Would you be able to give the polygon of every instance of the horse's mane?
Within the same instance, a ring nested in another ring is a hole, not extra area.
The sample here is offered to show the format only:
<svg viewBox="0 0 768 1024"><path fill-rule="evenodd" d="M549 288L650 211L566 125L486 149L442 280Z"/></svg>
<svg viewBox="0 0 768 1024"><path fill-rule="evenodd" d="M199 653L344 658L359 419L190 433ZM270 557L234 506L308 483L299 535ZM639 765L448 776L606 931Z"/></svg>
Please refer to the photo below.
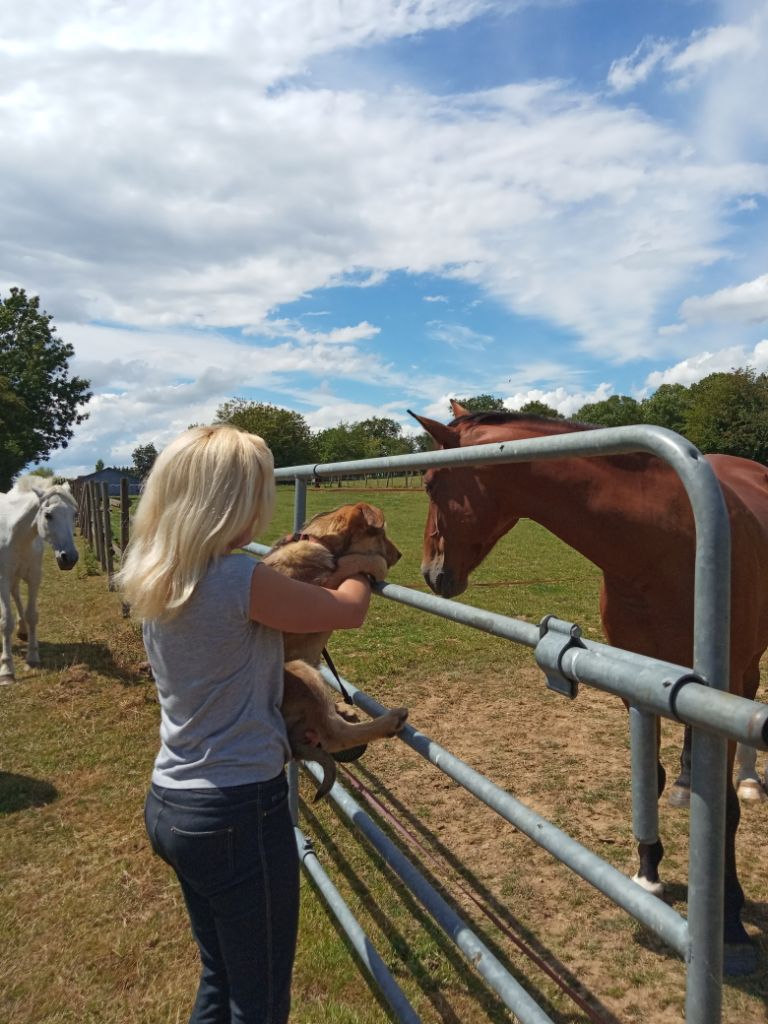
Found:
<svg viewBox="0 0 768 1024"><path fill-rule="evenodd" d="M459 416L452 420L448 426L452 427L464 424L468 426L483 425L491 425L502 426L516 422L539 423L547 426L548 433L557 434L602 429L599 425L564 419L556 419L540 415L508 411L478 411ZM603 458L610 459L615 466L624 470L634 472L647 470L651 464L657 460L656 456L643 452L632 452L624 454L601 456Z"/></svg>
<svg viewBox="0 0 768 1024"><path fill-rule="evenodd" d="M51 478L41 477L34 474L28 474L15 482L13 490L18 493L34 493L41 501L58 496L73 507L76 507L76 502L72 494L68 483L56 484Z"/></svg>
<svg viewBox="0 0 768 1024"><path fill-rule="evenodd" d="M540 415L509 411L479 411L469 413L458 417L451 421L450 427L465 423L474 425L478 424L501 425L513 422L530 422L546 424L551 427L556 428L557 432L568 432L598 429L596 425L564 419L556 419Z"/></svg>

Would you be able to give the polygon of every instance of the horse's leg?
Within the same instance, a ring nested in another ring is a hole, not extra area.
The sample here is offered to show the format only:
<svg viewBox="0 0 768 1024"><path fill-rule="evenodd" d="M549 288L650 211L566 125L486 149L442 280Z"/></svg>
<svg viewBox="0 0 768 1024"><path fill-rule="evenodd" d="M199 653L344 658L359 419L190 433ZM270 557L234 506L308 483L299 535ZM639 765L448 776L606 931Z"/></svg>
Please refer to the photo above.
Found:
<svg viewBox="0 0 768 1024"><path fill-rule="evenodd" d="M737 793L740 800L747 802L764 801L768 799L768 795L761 782L757 769L757 749L740 743L737 746L735 761Z"/></svg>
<svg viewBox="0 0 768 1024"><path fill-rule="evenodd" d="M686 725L684 731L684 740L680 758L680 774L670 790L668 797L668 805L675 807L690 807L691 767L691 744L692 736L691 727Z"/></svg>
<svg viewBox="0 0 768 1024"><path fill-rule="evenodd" d="M757 752L756 748L739 743L736 750L736 777L737 793L740 800L746 801L765 801L768 797L757 772ZM759 658L758 657L745 673L743 691L744 696L753 698L758 689L760 678Z"/></svg>
<svg viewBox="0 0 768 1024"><path fill-rule="evenodd" d="M2 654L0 658L0 684L4 685L15 681L12 649L12 637L14 625L14 620L11 597L11 587L8 579L0 576L0 621L2 628Z"/></svg>
<svg viewBox="0 0 768 1024"><path fill-rule="evenodd" d="M12 595L17 611L18 618L17 625L17 637L23 641L27 640L28 635L24 607L21 594L21 588L20 581L16 581L12 588Z"/></svg>
<svg viewBox="0 0 768 1024"><path fill-rule="evenodd" d="M639 869L632 879L654 895L661 896L663 889L658 870L664 851L658 832L658 800L665 786L666 774L658 756L660 737L659 721L655 716L630 706L633 829L638 842ZM654 774L656 778L655 788L652 781Z"/></svg>
<svg viewBox="0 0 768 1024"><path fill-rule="evenodd" d="M751 974L757 968L757 955L756 950L741 922L741 913L744 902L744 894L738 879L736 867L735 843L741 812L739 800L731 780L731 774L733 766L733 744L729 744L729 771L726 796L725 868L724 877L724 973L730 975Z"/></svg>
<svg viewBox="0 0 768 1024"><path fill-rule="evenodd" d="M28 595L26 609L26 620L28 633L26 662L29 667L39 667L41 663L39 653L37 637L37 625L38 621L37 598L42 575L42 551L39 558L33 557L30 561L27 575Z"/></svg>

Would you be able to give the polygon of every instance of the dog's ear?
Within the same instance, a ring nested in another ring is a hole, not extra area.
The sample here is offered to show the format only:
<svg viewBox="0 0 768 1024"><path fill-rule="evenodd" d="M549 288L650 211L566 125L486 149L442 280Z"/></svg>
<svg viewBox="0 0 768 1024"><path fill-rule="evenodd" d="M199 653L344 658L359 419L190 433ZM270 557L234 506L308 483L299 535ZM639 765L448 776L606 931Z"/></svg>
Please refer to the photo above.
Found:
<svg viewBox="0 0 768 1024"><path fill-rule="evenodd" d="M361 515L366 526L378 529L383 529L385 525L385 519L381 509L364 502L356 504L355 508Z"/></svg>

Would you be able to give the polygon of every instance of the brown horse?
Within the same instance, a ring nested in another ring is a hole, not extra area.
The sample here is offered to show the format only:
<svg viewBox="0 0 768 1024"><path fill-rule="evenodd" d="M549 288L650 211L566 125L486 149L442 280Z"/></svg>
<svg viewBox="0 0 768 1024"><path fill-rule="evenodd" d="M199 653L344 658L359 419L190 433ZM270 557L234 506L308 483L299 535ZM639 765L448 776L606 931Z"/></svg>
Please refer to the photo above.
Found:
<svg viewBox="0 0 768 1024"><path fill-rule="evenodd" d="M523 517L535 520L598 566L603 574L600 603L602 625L610 645L680 665L692 665L695 526L689 502L678 475L660 459L647 453L593 457L576 457L473 467L458 466L428 470L424 479L430 502L425 530L422 572L432 591L446 598L463 593L469 576L502 537ZM761 464L734 457L710 455L709 460L724 494L732 531L732 609L730 690L753 699L759 684L759 660L768 645L768 472ZM582 424L511 413L469 413L457 403L451 403L455 419L447 425L415 415L442 450L592 429ZM726 808L724 939L735 964L751 943L740 921L744 897L736 872L735 841L741 810L731 779L735 744L729 743L729 781ZM660 841L638 844L640 864L637 880L653 891L660 891L658 868L664 851ZM675 790L684 793L690 789L690 745L687 741ZM659 794L663 790L665 774L659 763Z"/></svg>

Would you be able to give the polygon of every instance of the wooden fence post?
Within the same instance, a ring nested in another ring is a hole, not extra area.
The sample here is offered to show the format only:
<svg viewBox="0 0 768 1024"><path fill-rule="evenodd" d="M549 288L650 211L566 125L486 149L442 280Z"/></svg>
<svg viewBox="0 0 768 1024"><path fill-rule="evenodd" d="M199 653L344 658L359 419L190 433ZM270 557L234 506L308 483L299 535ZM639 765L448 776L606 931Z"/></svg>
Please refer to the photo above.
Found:
<svg viewBox="0 0 768 1024"><path fill-rule="evenodd" d="M109 492L109 487L107 482L101 482L102 511L103 547L103 565L108 577L108 589L113 591L114 587L112 579L114 569L113 554L113 542L110 511Z"/></svg>
<svg viewBox="0 0 768 1024"><path fill-rule="evenodd" d="M120 481L120 539L121 561L124 556L129 542L130 520L130 502L128 478L122 477Z"/></svg>

